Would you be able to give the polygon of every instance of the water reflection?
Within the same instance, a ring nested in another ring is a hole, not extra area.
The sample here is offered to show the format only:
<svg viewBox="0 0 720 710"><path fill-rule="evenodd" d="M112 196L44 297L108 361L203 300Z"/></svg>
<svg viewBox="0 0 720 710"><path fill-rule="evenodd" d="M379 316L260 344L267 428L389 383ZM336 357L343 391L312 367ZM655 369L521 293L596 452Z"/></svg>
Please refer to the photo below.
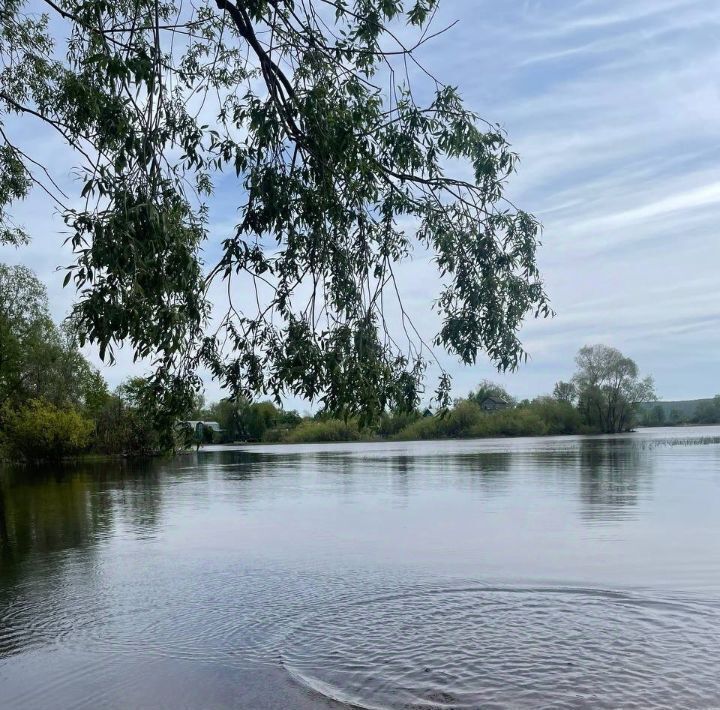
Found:
<svg viewBox="0 0 720 710"><path fill-rule="evenodd" d="M589 439L547 450L412 453L339 451L301 452L279 450L275 453L235 450L217 451L166 461L78 463L50 468L6 467L0 474L0 557L4 582L29 558L64 550L88 547L119 532L150 540L162 526L163 502L168 495L192 495L195 502L208 502L211 492L205 487L183 492L182 487L215 478L232 487L224 492L239 497L250 506L254 499L295 496L315 486L352 499L370 491L387 490L399 505L422 489L473 489L486 498L510 495L531 476L534 484L579 498L581 520L605 523L626 515L652 492L654 452L646 447L620 441Z"/></svg>
<svg viewBox="0 0 720 710"><path fill-rule="evenodd" d="M590 705L604 693L620 706L628 696L640 705L695 699L698 707L716 692L718 610L713 601L720 593L717 541L720 531L719 442L672 445L644 436L332 446L262 447L201 451L167 461L85 463L42 469L16 468L0 470L0 706L26 705L113 705L127 690L128 661L145 691L134 696L133 706L182 705L180 676L226 690L217 707L327 707L306 694L263 705L263 691L249 699L242 674L281 668L306 684L368 707L477 706L479 696L497 703L539 705L548 700ZM182 661L177 680L159 688L150 668ZM653 689L641 679L645 666L667 681ZM29 702L25 686L32 677L43 677ZM45 683L50 657L60 669ZM91 676L81 652L93 656ZM686 680L695 673L692 695Z"/></svg>
<svg viewBox="0 0 720 710"><path fill-rule="evenodd" d="M548 450L420 453L416 455L384 451L379 455L359 455L352 451L299 452L280 449L276 453L245 451L214 451L205 455L201 467L207 471L220 471L225 480L248 482L251 495L267 495L267 481L252 479L309 475L328 481L327 476L334 476L331 485L340 489L344 495L351 498L367 490L368 485L376 489L388 485L395 496L405 499L429 484L480 490L487 496L510 495L519 478L530 474L545 485L564 493L574 493L581 504L581 515L584 520L609 522L618 517L626 517L652 490L653 464L652 450L641 443L590 438L585 440L579 439Z"/></svg>
<svg viewBox="0 0 720 710"><path fill-rule="evenodd" d="M74 559L87 559L94 554L93 548L117 534L125 534L139 538L151 538L161 523L163 493L174 464L147 461L141 462L112 461L99 463L85 462L57 464L50 468L25 466L5 467L0 474L0 591L28 579L47 578L60 574L71 553L82 553Z"/></svg>
<svg viewBox="0 0 720 710"><path fill-rule="evenodd" d="M612 441L587 442L581 447L578 471L580 484L580 497L583 505L581 512L583 519L598 522L609 522L618 518L627 517L630 513L652 490L653 458L647 451L638 446L619 445Z"/></svg>

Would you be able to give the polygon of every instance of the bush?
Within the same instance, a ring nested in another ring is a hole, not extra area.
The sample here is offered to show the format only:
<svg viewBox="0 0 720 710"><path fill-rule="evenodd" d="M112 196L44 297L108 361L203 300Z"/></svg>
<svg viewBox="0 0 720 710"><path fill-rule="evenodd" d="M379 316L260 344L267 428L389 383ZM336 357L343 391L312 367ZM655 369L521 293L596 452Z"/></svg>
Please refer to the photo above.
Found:
<svg viewBox="0 0 720 710"><path fill-rule="evenodd" d="M288 432L283 439L288 443L331 442L352 441L360 439L360 432L357 421L353 420L346 421L335 419L325 419L321 420L305 420L294 429Z"/></svg>
<svg viewBox="0 0 720 710"><path fill-rule="evenodd" d="M97 451L107 454L131 456L149 456L161 453L164 449L160 433L155 426L151 415L115 396L111 396L99 414L96 423L94 439L94 447ZM178 444L191 445L193 434L186 431L177 431Z"/></svg>
<svg viewBox="0 0 720 710"><path fill-rule="evenodd" d="M18 456L29 460L46 459L57 459L79 453L88 446L93 429L92 422L84 418L74 410L62 409L42 400L30 400L17 409L6 409L3 414L3 442L11 456Z"/></svg>
<svg viewBox="0 0 720 710"><path fill-rule="evenodd" d="M441 432L442 426L442 421L440 417L436 416L425 417L414 422L397 433L393 438L399 440L422 440L444 438Z"/></svg>
<svg viewBox="0 0 720 710"><path fill-rule="evenodd" d="M569 402L547 397L542 397L534 400L528 408L538 416L545 424L547 435L577 434L581 429L582 421L579 411Z"/></svg>
<svg viewBox="0 0 720 710"><path fill-rule="evenodd" d="M477 403L469 400L459 400L453 409L440 415L422 418L400 431L395 438L405 440L422 439L461 438L473 436L471 431L481 425L481 423L491 415L485 414Z"/></svg>
<svg viewBox="0 0 720 710"><path fill-rule="evenodd" d="M504 410L486 415L480 422L469 430L466 435L474 438L504 436L512 437L523 436L540 436L547 433L546 425L539 415L528 408Z"/></svg>
<svg viewBox="0 0 720 710"><path fill-rule="evenodd" d="M384 414L381 419L377 427L377 435L382 438L391 438L407 427L417 421L421 415L416 411L391 414Z"/></svg>
<svg viewBox="0 0 720 710"><path fill-rule="evenodd" d="M468 400L461 400L456 403L455 407L444 415L424 418L416 421L399 432L394 438L403 440L457 438L477 438L503 436L538 436L548 432L548 428L540 415L531 408L518 408L489 413L484 412L476 402Z"/></svg>

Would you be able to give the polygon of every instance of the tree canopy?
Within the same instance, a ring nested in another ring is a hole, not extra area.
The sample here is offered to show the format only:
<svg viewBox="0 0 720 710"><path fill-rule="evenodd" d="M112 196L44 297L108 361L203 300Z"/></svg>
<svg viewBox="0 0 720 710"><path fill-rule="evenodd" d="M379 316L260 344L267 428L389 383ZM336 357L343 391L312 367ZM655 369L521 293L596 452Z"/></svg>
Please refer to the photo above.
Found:
<svg viewBox="0 0 720 710"><path fill-rule="evenodd" d="M58 407L76 406L92 416L107 398L107 388L99 372L87 361L79 350L74 335L67 329L58 328L50 318L46 289L31 270L25 267L0 264L0 403L16 404L30 400L43 400Z"/></svg>
<svg viewBox="0 0 720 710"><path fill-rule="evenodd" d="M572 404L577 397L577 388L573 382L558 381L555 385L553 391L553 397L558 400Z"/></svg>
<svg viewBox="0 0 720 710"><path fill-rule="evenodd" d="M168 410L188 405L199 367L207 369L236 397L295 395L322 402L329 412L375 416L387 409L410 408L418 402L424 370L435 345L472 364L482 350L502 369L515 368L525 355L517 333L524 317L551 314L536 263L538 221L504 198L505 183L517 160L502 129L466 109L456 88L443 83L417 60L422 45L444 29L431 26L438 0L203 0L190 4L164 0L6 0L0 12L0 242L21 243L28 235L11 219L10 206L34 187L45 190L63 213L74 255L65 279L78 289L73 318L82 341L95 343L106 360L121 343L155 364L156 395ZM394 270L417 249L432 253L442 283L435 303L441 326L433 342L425 343L403 308ZM12 133L11 115L51 127L73 149L80 195L63 195L41 157ZM211 225L212 192L220 187L235 200L238 222L230 229ZM442 374L437 396L447 402L449 378ZM398 318L388 318L388 300L395 299ZM226 293L223 304L210 302L212 294Z"/></svg>
<svg viewBox="0 0 720 710"><path fill-rule="evenodd" d="M487 398L493 398L507 402L509 404L515 404L515 400L502 385L486 379L481 381L475 389L469 393L467 399L475 402L481 406Z"/></svg>
<svg viewBox="0 0 720 710"><path fill-rule="evenodd" d="M576 357L577 370L573 379L578 395L578 406L588 424L606 433L626 431L633 426L637 403L656 400L652 376L640 379L638 365L630 358L625 356L615 348L599 344L581 348Z"/></svg>

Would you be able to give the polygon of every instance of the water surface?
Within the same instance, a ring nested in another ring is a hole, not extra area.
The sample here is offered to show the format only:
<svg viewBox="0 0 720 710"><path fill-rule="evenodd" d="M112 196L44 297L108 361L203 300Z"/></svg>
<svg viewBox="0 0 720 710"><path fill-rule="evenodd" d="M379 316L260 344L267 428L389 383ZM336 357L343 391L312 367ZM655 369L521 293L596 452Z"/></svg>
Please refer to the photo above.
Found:
<svg viewBox="0 0 720 710"><path fill-rule="evenodd" d="M0 708L88 707L313 708L660 707L720 707L720 428L648 429L626 436L440 442L216 448L166 461L66 465L45 470L7 469L0 473Z"/></svg>

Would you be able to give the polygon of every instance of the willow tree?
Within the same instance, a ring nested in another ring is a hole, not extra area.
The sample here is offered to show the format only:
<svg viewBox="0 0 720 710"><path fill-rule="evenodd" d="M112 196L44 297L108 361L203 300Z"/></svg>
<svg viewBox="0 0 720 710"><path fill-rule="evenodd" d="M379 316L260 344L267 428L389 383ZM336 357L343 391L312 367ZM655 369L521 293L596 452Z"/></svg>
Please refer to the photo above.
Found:
<svg viewBox="0 0 720 710"><path fill-rule="evenodd" d="M186 3L157 0L4 0L0 41L0 221L0 239L18 243L26 236L12 220L11 203L36 187L44 190L61 206L75 256L65 279L78 289L72 320L83 338L98 345L101 357L110 359L119 343L155 363L158 388L170 407L198 382L196 371L205 367L236 396L291 394L322 402L331 412L372 416L387 408L417 402L427 361L439 347L472 364L483 350L502 369L516 367L525 354L517 334L524 317L550 313L536 261L538 222L503 198L505 182L517 162L502 129L465 108L455 87L445 85L418 62L422 45L444 29L431 26L438 0L220 0ZM434 302L441 326L433 342L424 342L403 308L395 275L397 265L417 251L433 253L440 279ZM13 137L16 116L51 128L74 151L79 195L64 196L40 154ZM237 209L237 222L231 229L212 225L220 187L224 205ZM449 377L440 376L439 399L447 398Z"/></svg>
<svg viewBox="0 0 720 710"><path fill-rule="evenodd" d="M578 408L584 418L586 424L605 433L616 433L630 430L634 426L639 404L656 400L653 377L648 376L640 380L638 367L634 360L625 356L615 348L600 344L582 347L575 358L577 370L572 380L578 397Z"/></svg>

